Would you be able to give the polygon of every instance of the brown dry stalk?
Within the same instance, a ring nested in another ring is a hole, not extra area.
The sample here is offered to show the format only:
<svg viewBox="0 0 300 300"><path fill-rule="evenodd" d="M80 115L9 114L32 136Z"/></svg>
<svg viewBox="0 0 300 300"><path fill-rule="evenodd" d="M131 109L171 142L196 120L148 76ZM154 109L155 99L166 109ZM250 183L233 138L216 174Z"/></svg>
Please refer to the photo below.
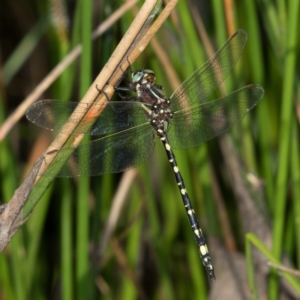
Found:
<svg viewBox="0 0 300 300"><path fill-rule="evenodd" d="M106 65L92 84L82 100L83 102L91 105L91 108L86 112L80 111L81 118L77 118L79 114L76 109L62 129L63 134L59 133L55 139L38 162L43 164L41 167L36 163L30 174L18 190L18 191L25 186L26 191L21 198L17 191L8 204L0 208L0 223L2 228L6 228L6 230L0 232L0 252L4 248L20 226L27 220L23 218L22 210L34 186L38 181L40 177L35 175L44 173L51 162L70 137L76 128L82 121L87 122L94 118L96 114L100 114L105 106L106 98L102 93L100 96L96 86L101 89L109 82L105 89L106 94L110 97L114 91L113 86L122 73L122 68L118 67L122 61L128 60L132 64L149 43L151 39L169 15L179 0L171 0L146 34L136 47L127 58L125 56L128 50L156 4L156 0L146 0L143 6L125 35ZM72 140L74 148L78 145L84 135L82 134L77 136ZM74 112L76 115L75 122L72 120ZM32 184L26 184L29 179ZM26 109L22 110L24 115ZM11 207L14 202L14 208Z"/></svg>
<svg viewBox="0 0 300 300"><path fill-rule="evenodd" d="M5 121L0 128L0 141L2 141L6 136L12 128L24 115L28 107L38 99L41 97L41 96L61 74L82 52L82 46L83 45L79 44L52 70L22 102L17 108ZM132 0L127 2L110 16L110 17L99 25L95 30L92 35L93 41L109 28L128 10L134 5L136 4L137 0Z"/></svg>
<svg viewBox="0 0 300 300"><path fill-rule="evenodd" d="M96 87L102 89L109 80L113 73L116 69L146 21L151 12L156 4L156 0L147 0L144 4L125 35L117 47L109 60L92 84L84 96L81 101L86 104L92 107L86 112L79 107L73 112L68 121L45 152L45 158L40 170L39 173L41 175L45 172L59 151L68 140L79 124L81 122L87 123L93 118L101 113L105 107L107 101L106 97L103 93L99 95L99 92ZM106 86L105 91L108 97L111 97L114 91L113 86L117 79L116 77L114 80L110 80L109 86ZM78 145L84 137L84 133L75 136L76 137L72 142L71 146L77 147ZM39 175L36 182L40 179Z"/></svg>
<svg viewBox="0 0 300 300"><path fill-rule="evenodd" d="M59 134L46 151L46 157L39 173L42 174L45 172L49 165L55 157L79 124L81 122L87 123L101 113L105 107L107 100L106 96L103 93L99 95L97 88L102 89L105 87L104 91L109 98L111 97L114 91L114 85L122 74L125 68L119 65L124 59L132 64L145 48L174 8L178 0L170 1L163 11L139 43L126 59L125 55L143 26L155 6L156 2L152 0L147 0L134 20L127 32L119 44L109 60L83 97L82 102L92 106L89 111L85 112L79 109L74 111L69 120L62 129L63 133ZM80 133L72 142L72 146L77 147L85 135ZM75 123L73 119L74 119L73 115L77 117ZM109 81L110 84L104 85ZM128 63L126 61L126 67Z"/></svg>

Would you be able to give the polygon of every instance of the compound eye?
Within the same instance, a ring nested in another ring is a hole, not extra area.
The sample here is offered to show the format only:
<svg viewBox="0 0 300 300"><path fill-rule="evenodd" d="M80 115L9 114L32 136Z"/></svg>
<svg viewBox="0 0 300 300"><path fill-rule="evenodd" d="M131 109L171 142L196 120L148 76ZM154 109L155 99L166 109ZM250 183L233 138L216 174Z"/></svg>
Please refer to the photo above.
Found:
<svg viewBox="0 0 300 300"><path fill-rule="evenodd" d="M148 82L153 83L155 82L156 78L155 73L151 70L144 70L144 77Z"/></svg>
<svg viewBox="0 0 300 300"><path fill-rule="evenodd" d="M140 70L137 71L132 74L132 82L137 82L141 80L144 74L144 72Z"/></svg>

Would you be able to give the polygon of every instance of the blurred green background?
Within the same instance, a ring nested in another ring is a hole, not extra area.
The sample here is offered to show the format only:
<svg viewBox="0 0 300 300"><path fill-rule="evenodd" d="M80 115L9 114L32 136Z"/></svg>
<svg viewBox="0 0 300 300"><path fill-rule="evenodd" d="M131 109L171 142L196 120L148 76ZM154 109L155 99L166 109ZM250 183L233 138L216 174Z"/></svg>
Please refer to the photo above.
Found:
<svg viewBox="0 0 300 300"><path fill-rule="evenodd" d="M0 256L0 299L238 299L262 298L275 299L286 292L292 300L299 294L299 280L293 278L280 285L277 270L270 270L266 261L273 255L273 261L288 261L286 266L299 270L300 250L299 119L299 1L216 1L179 1L176 9L132 67L152 69L156 72L158 84L164 85L166 95L170 96L177 86L210 57L237 29L242 28L248 32L248 41L239 63L221 89L227 93L251 83L258 83L265 88L265 96L240 124L231 130L228 136L213 140L197 148L175 152L182 173L202 229L206 237L216 272L217 282L210 285L198 254L169 163L159 142L150 160L137 168L115 229L100 258L99 254L115 194L119 191L122 174L110 174L91 178L69 179L55 179L36 206L27 222L22 226ZM40 99L79 100L107 61L134 18L142 1L126 13L94 42L90 42L91 31L123 5L123 1L13 1L1 0L0 21L1 65L0 126L24 99L79 41L83 43L83 54L63 72ZM29 122L23 117L0 143L0 204L8 202L34 162L50 144L52 136ZM253 247L245 242L248 231L259 238L258 249L253 258ZM272 252L268 258L263 251L265 245Z"/></svg>

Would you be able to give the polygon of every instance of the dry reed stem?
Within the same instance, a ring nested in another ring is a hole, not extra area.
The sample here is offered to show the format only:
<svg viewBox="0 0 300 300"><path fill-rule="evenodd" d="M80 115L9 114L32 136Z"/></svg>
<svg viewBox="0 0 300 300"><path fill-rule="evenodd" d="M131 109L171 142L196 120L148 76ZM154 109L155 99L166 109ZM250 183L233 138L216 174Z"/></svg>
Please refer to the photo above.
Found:
<svg viewBox="0 0 300 300"><path fill-rule="evenodd" d="M85 113L80 107L74 110L68 121L63 127L61 131L45 152L45 159L38 174L42 175L46 171L60 150L68 140L80 122L88 123L92 113L93 118L101 113L105 107L106 97L103 93L99 95L97 88L102 89L109 80L133 42L136 37L143 26L154 7L157 2L153 0L147 0L144 4L125 35L117 47L109 60L92 84L83 97L81 101L92 107ZM110 98L114 92L113 85L117 79L116 77L115 80L110 80L110 85L104 89L106 93ZM81 134L77 135L73 141L71 146L77 147L85 135ZM37 181L41 177L37 177Z"/></svg>
<svg viewBox="0 0 300 300"><path fill-rule="evenodd" d="M132 64L145 48L174 8L178 0L170 1L163 11L142 39L128 57L124 57L155 6L156 2L152 0L147 0L134 20L130 27L105 66L83 97L82 102L86 103L91 106L88 112L84 112L80 111L80 114L76 109L62 129L63 133L59 134L46 151L46 157L39 173L40 174L44 173L55 157L79 124L81 122L88 123L92 113L93 118L101 113L105 107L107 100L105 94L100 94L96 88L103 89L106 83L109 81L104 90L107 96L111 97L114 91L114 85L123 73L124 65L120 65L121 62L125 60L127 65L127 59ZM77 147L85 135L80 133L72 142L72 146ZM72 119L76 114L76 122Z"/></svg>
<svg viewBox="0 0 300 300"><path fill-rule="evenodd" d="M23 183L17 191L22 189L26 189L26 193L23 193L23 197L18 196L17 192L15 194L8 204L2 207L0 213L0 223L2 228L7 228L0 239L1 244L0 252L7 244L17 230L27 219L18 218L22 215L22 210L32 190L40 177L35 175L45 172L52 160L67 141L69 137L66 133L67 131L71 135L82 120L84 121L85 115L89 116L90 110L86 114L82 113L82 118L76 123L72 120L72 116L63 128L64 134L59 134L46 151L44 155L39 159L30 173L31 175L25 179ZM109 84L105 91L110 97L114 91L113 86L123 71L118 67L122 59L124 62L125 55L156 4L155 0L147 0L143 6L127 32L108 62L82 99L83 103L90 103L94 109L94 104L103 107L102 103L108 100L102 95L98 96L97 85L101 90L109 80ZM127 58L130 63L134 62L169 15L179 0L171 0L146 34L137 46ZM77 136L74 141L77 145L84 136ZM30 180L31 184L26 184L26 180ZM78 114L75 109L77 115L76 120L78 120ZM13 202L14 210L11 209ZM43 165L39 168L41 161ZM6 218L10 216L15 218ZM35 184L32 183L36 179ZM18 213L16 218L16 211Z"/></svg>
<svg viewBox="0 0 300 300"><path fill-rule="evenodd" d="M41 97L41 96L51 85L62 73L82 52L82 46L83 45L79 44L49 73L33 91L29 94L9 117L5 121L0 128L0 141L2 141L6 136L12 128L24 115L28 107L38 99ZM107 30L110 27L128 10L134 5L136 4L137 0L132 0L127 2L115 12L106 20L99 25L93 33L92 36L93 40L94 40Z"/></svg>

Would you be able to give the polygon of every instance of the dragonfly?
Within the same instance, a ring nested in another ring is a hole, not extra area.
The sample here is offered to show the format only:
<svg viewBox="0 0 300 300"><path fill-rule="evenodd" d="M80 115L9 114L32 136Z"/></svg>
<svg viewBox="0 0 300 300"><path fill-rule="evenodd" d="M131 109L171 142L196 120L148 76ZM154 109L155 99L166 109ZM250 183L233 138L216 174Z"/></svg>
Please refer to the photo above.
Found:
<svg viewBox="0 0 300 300"><path fill-rule="evenodd" d="M58 168L53 168L44 176L61 177L86 176L94 176L109 173L118 173L138 165L147 160L154 150L155 142L157 138L162 142L173 171L187 216L204 266L210 280L215 281L215 272L206 242L190 199L172 149L181 149L196 147L228 130L242 119L263 98L264 90L259 84L251 84L244 87L216 100L208 101L209 96L214 92L230 73L239 59L247 40L247 34L244 30L240 29L230 37L214 56L198 69L177 88L169 99L162 92L163 86L156 84L156 76L152 70L143 69L132 72L131 80L125 81L126 86L115 86L115 90L121 97L121 101L107 101L103 105L103 111L93 122L89 127L82 126L75 132L100 137L88 143L81 144L76 148L72 146L60 149L52 162L52 166L58 164ZM77 123L76 115L73 111L88 112L89 106L85 103L67 102L56 100L43 100L35 103L28 108L26 116L31 122L43 128L53 131L64 131L63 126L73 112L72 119ZM79 154L88 156L88 164L83 164L78 163ZM62 161L68 161L62 168ZM128 91L131 95L125 96Z"/></svg>

